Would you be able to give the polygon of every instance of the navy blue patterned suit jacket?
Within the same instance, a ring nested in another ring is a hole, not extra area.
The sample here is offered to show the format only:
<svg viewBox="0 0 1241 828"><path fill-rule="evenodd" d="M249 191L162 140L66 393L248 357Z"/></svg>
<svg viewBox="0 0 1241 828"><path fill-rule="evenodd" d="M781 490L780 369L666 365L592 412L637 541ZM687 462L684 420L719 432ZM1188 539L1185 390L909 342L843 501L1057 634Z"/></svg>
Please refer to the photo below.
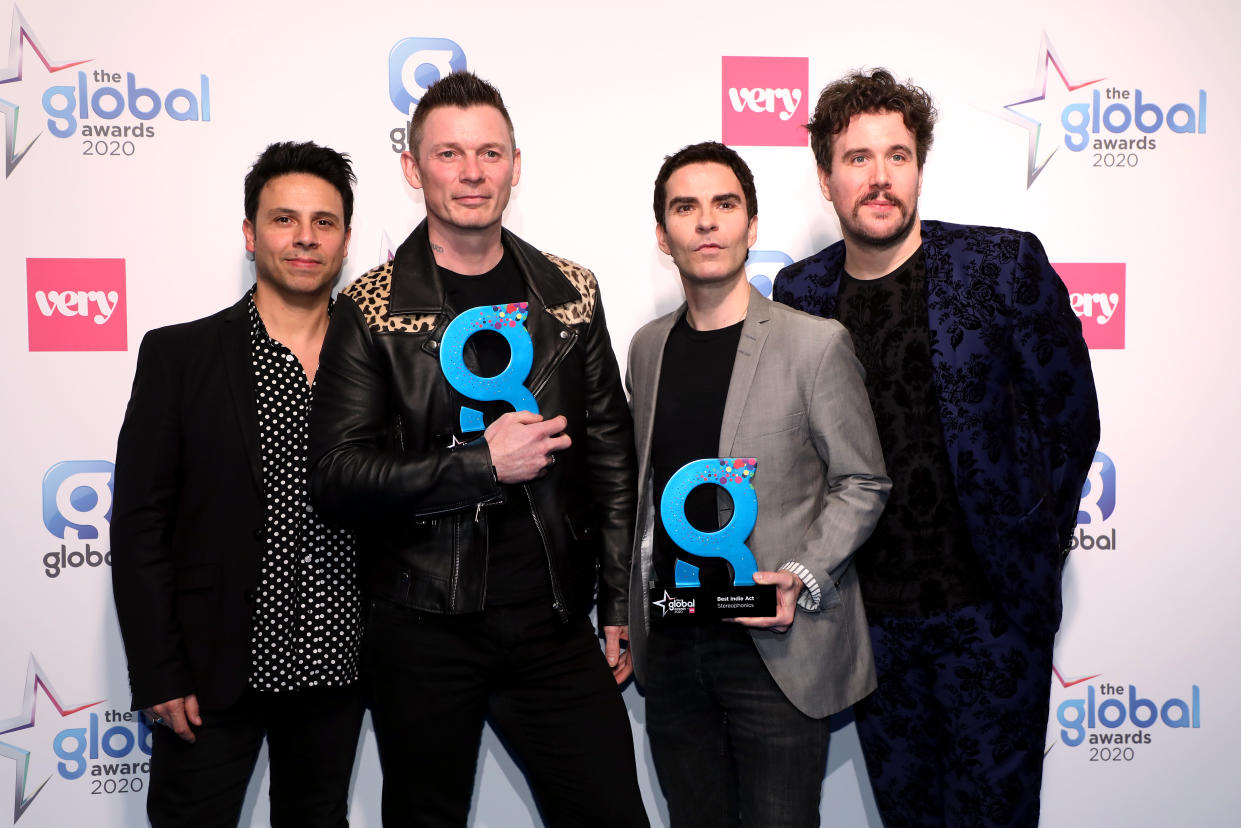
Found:
<svg viewBox="0 0 1241 828"><path fill-rule="evenodd" d="M1054 635L1061 618L1060 576L1075 525L1082 489L1098 443L1100 428L1096 394L1087 347L1066 290L1035 235L1006 229L923 221L920 226L925 260L932 367L947 451L959 500L975 550L997 602L1014 622L1033 635ZM813 314L833 318L845 256L843 241L782 270L776 278L773 299Z"/></svg>

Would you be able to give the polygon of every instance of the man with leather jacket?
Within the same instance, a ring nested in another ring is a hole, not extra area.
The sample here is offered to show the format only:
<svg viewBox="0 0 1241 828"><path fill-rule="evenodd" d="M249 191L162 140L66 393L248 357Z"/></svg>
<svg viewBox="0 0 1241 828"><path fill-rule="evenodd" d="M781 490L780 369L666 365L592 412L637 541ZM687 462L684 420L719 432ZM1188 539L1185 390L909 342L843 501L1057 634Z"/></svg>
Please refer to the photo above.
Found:
<svg viewBox="0 0 1241 828"><path fill-rule="evenodd" d="M469 73L458 71L430 86L415 112L402 165L407 181L424 194L427 216L392 258L342 291L323 347L312 427L312 494L322 513L358 529L364 583L372 602L362 663L385 780L382 809L385 826L466 824L483 721L489 718L522 763L548 825L645 825L628 718L616 686L628 677L627 590L635 491L632 426L593 273L573 263L539 251L501 227L502 213L522 168L509 117L497 89ZM601 653L587 614L596 584L607 655ZM458 317L468 333L448 330Z"/></svg>

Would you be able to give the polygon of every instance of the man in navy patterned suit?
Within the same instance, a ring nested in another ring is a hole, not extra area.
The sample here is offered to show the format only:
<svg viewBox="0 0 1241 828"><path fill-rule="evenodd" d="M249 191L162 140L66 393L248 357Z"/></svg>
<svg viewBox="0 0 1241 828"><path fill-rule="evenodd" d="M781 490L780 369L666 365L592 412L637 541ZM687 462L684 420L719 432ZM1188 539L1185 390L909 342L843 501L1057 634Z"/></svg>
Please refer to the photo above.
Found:
<svg viewBox="0 0 1241 828"><path fill-rule="evenodd" d="M852 334L861 360L893 489L878 528L856 557L879 677L879 689L854 708L879 811L889 826L1037 826L1054 639L1061 617L1060 577L1084 483L1099 438L1098 408L1088 353L1067 292L1031 233L920 220L917 203L936 113L929 95L881 70L854 73L824 88L809 127L822 192L838 214L844 240L780 272L773 298L812 313L841 320Z"/></svg>

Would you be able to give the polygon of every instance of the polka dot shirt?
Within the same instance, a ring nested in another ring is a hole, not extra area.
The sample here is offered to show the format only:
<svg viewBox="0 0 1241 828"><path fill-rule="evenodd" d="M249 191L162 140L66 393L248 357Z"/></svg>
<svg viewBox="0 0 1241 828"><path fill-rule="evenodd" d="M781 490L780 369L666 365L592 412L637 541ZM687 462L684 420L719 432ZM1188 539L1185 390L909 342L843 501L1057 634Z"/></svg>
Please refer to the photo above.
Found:
<svg viewBox="0 0 1241 828"><path fill-rule="evenodd" d="M263 560L255 607L250 686L261 691L276 692L324 686L341 686L357 681L362 620L354 538L348 531L323 525L310 502L307 470L309 410L313 392L302 365L289 349L269 336L251 297L250 305L252 366L254 374L265 507Z"/></svg>

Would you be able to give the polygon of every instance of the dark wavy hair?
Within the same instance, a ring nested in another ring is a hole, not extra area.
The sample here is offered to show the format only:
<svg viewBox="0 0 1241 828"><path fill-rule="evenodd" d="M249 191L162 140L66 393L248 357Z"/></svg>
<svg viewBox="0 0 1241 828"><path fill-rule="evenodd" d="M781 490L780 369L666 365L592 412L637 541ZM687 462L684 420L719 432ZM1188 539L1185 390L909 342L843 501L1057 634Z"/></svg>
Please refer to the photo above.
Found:
<svg viewBox="0 0 1241 828"><path fill-rule="evenodd" d="M344 222L346 229L350 228L354 202L353 186L357 183L348 155L314 143L277 142L270 145L259 155L245 177L244 184L244 203L245 215L248 220L255 222L261 190L269 180L286 174L303 173L316 176L326 181L337 189L341 196L344 210Z"/></svg>
<svg viewBox="0 0 1241 828"><path fill-rule="evenodd" d="M918 168L922 169L933 140L933 130L938 114L930 95L923 89L908 82L901 85L887 69L877 68L868 73L863 70L853 72L825 87L819 96L811 123L804 125L810 134L811 146L818 166L827 173L831 171L833 140L846 129L854 116L864 113L896 112L901 114L905 125L915 136Z"/></svg>
<svg viewBox="0 0 1241 828"><path fill-rule="evenodd" d="M682 167L696 163L716 163L729 167L735 174L741 186L747 212L747 219L753 219L757 214L757 196L752 172L746 163L735 150L719 142L709 141L686 146L665 158L655 181L653 205L657 224L665 228L665 215L667 195L667 183L672 174Z"/></svg>
<svg viewBox="0 0 1241 828"><path fill-rule="evenodd" d="M438 108L447 107L467 108L482 105L493 107L499 111L507 124L512 145L516 148L513 124L498 88L468 71L462 70L445 75L429 86L415 109L408 128L408 147L416 158L425 123L431 112Z"/></svg>

